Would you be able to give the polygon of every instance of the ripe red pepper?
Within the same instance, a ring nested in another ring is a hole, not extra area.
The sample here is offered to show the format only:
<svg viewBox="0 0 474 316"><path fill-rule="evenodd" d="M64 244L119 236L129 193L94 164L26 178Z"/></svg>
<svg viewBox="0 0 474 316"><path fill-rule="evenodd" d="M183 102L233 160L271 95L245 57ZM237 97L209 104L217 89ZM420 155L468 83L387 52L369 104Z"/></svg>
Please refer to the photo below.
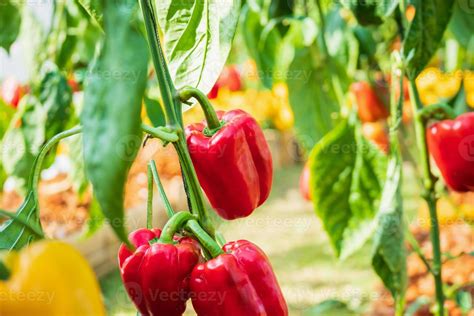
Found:
<svg viewBox="0 0 474 316"><path fill-rule="evenodd" d="M236 66L232 65L230 66L225 67L218 80L218 84L219 88L223 88L223 87L227 88L231 91L241 91L243 86L241 76Z"/></svg>
<svg viewBox="0 0 474 316"><path fill-rule="evenodd" d="M427 139L429 150L435 161L446 183L451 189L461 192L474 191L474 113L467 113L459 116L453 120L446 120L435 123L430 126L427 131Z"/></svg>
<svg viewBox="0 0 474 316"><path fill-rule="evenodd" d="M268 259L262 250L248 241L242 240L228 243L223 248L225 253L205 263L200 264L195 267L192 273L190 284L191 291L193 292L192 301L195 310L198 316L261 316L265 315L272 316L288 316L288 308Z"/></svg>
<svg viewBox="0 0 474 316"><path fill-rule="evenodd" d="M140 229L129 235L129 239L136 249L133 253L123 244L119 250L119 265L123 282L130 297L142 315L148 315L179 316L183 314L186 308L186 302L189 298L189 280L191 272L200 259L200 246L194 239L188 238L177 239L175 244L151 243L149 242L160 237L161 231L157 229L152 230Z"/></svg>
<svg viewBox="0 0 474 316"><path fill-rule="evenodd" d="M248 216L268 198L271 188L273 174L271 153L262 131L257 122L248 114L241 110L234 110L227 112L218 112L217 115L223 126L211 136L204 122L191 125L186 128L187 142L192 160L200 182L209 200L220 216L226 219L233 219Z"/></svg>
<svg viewBox="0 0 474 316"><path fill-rule="evenodd" d="M358 115L362 122L375 122L382 119L386 119L389 115L389 113L386 107L380 97L372 86L367 82L362 81L351 84L351 91L355 96L358 107Z"/></svg>

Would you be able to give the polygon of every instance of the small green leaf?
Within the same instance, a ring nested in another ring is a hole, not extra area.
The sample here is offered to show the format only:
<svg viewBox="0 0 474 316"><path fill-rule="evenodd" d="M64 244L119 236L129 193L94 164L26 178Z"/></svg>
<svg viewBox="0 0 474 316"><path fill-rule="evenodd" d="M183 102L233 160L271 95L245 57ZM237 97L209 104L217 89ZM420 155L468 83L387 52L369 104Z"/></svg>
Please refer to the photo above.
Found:
<svg viewBox="0 0 474 316"><path fill-rule="evenodd" d="M125 184L130 167L135 158L141 143L142 134L140 129L141 119L141 104L146 85L148 57L148 49L147 44L137 27L134 18L137 14L138 6L136 1L127 0L116 3L105 2L104 12L105 40L100 56L91 70L85 90L84 108L81 119L84 129L83 137L85 162L87 175L93 186L94 194L110 224L119 238L124 242L128 242L124 216L124 194Z"/></svg>
<svg viewBox="0 0 474 316"><path fill-rule="evenodd" d="M456 302L456 303L461 309L466 314L473 310L474 306L473 303L473 299L470 292L468 291L460 290L458 291L457 291L455 296Z"/></svg>
<svg viewBox="0 0 474 316"><path fill-rule="evenodd" d="M148 117L152 123L154 127L163 126L167 123L166 122L165 114L161 105L158 100L152 99L146 96L145 95L144 101Z"/></svg>
<svg viewBox="0 0 474 316"><path fill-rule="evenodd" d="M220 74L229 54L237 26L240 12L240 0L226 1L213 0L193 1L171 0L157 1L157 11L159 23L163 31L165 42L164 46L168 61L171 76L177 88L180 89L186 86L191 86L197 88L206 93L210 91Z"/></svg>
<svg viewBox="0 0 474 316"><path fill-rule="evenodd" d="M401 192L401 162L398 154L393 154L388 164L386 180L383 190L381 203L377 217L377 229L374 237L372 261L372 266L387 288L391 293L395 300L402 299L406 288L406 252L404 242L403 207Z"/></svg>
<svg viewBox="0 0 474 316"><path fill-rule="evenodd" d="M0 226L0 250L17 250L39 238L31 230L20 222L14 219L10 219ZM38 215L38 203L34 193L30 192L23 203L16 212L16 216L41 230L41 226Z"/></svg>
<svg viewBox="0 0 474 316"><path fill-rule="evenodd" d="M410 78L415 78L423 70L437 50L440 44L451 17L453 8L454 0L435 0L431 1L417 0L413 0L416 11L415 15L406 32L403 47L403 54L408 63L407 68L407 73Z"/></svg>
<svg viewBox="0 0 474 316"><path fill-rule="evenodd" d="M15 5L16 1L4 0L0 0L0 47L2 47L9 52L11 46L15 41L19 35L21 23L21 15L20 8Z"/></svg>

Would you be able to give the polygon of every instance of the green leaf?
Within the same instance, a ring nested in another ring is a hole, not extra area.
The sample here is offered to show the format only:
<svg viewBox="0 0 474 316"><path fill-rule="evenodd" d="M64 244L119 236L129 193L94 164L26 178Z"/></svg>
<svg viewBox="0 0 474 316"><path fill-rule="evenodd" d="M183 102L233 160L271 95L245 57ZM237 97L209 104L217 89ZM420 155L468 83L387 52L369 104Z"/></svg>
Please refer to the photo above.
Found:
<svg viewBox="0 0 474 316"><path fill-rule="evenodd" d="M166 121L165 114L161 105L158 100L152 99L146 96L145 95L144 101L148 117L152 123L154 127L162 126L166 126Z"/></svg>
<svg viewBox="0 0 474 316"><path fill-rule="evenodd" d="M170 74L175 84L178 89L188 86L196 87L206 93L210 91L219 76L231 49L231 44L237 27L240 10L240 0L227 1L211 0L198 1L164 0L157 2L157 11L159 23L163 31L165 42L164 48L169 62Z"/></svg>
<svg viewBox="0 0 474 316"><path fill-rule="evenodd" d="M46 136L45 134L46 140L51 138L58 133L65 130L73 113L73 110L71 105L72 99L72 91L65 76L61 74L58 70L53 70L46 73L43 78L40 85L39 100L46 113L46 124L45 128Z"/></svg>
<svg viewBox="0 0 474 316"><path fill-rule="evenodd" d="M473 301L471 294L468 290L458 290L455 295L456 303L461 309L466 314L473 310L474 306Z"/></svg>
<svg viewBox="0 0 474 316"><path fill-rule="evenodd" d="M4 0L0 0L0 47L2 47L9 52L11 45L14 43L20 32L21 20L21 14L20 9L15 5L16 1Z"/></svg>
<svg viewBox="0 0 474 316"><path fill-rule="evenodd" d="M309 150L328 132L334 127L333 119L334 115L339 112L339 106L337 102L330 83L327 79L331 77L331 71L326 64L321 63L321 56L316 53L312 47L305 47L296 49L294 60L291 64L288 71L287 81L289 93L289 100L295 116L295 123L296 135L299 141L305 149Z"/></svg>
<svg viewBox="0 0 474 316"><path fill-rule="evenodd" d="M3 137L9 126L12 119L14 115L15 111L12 107L8 105L0 98L0 137Z"/></svg>
<svg viewBox="0 0 474 316"><path fill-rule="evenodd" d="M104 214L118 237L123 241L128 243L124 215L124 192L125 184L130 167L135 158L141 143L141 104L145 89L147 77L148 48L146 42L138 30L133 19L137 15L138 4L132 0L127 0L116 3L106 2L104 9L105 39L102 51L96 63L92 68L86 85L84 107L81 119L84 129L83 137L85 162L87 175L93 186L94 194L98 201Z"/></svg>
<svg viewBox="0 0 474 316"><path fill-rule="evenodd" d="M377 228L374 238L372 260L372 265L377 274L382 280L384 284L391 293L395 300L402 299L406 288L406 252L404 242L403 207L401 192L401 161L398 154L393 154L388 164L386 180L383 190L381 203L377 218Z"/></svg>
<svg viewBox="0 0 474 316"><path fill-rule="evenodd" d="M346 303L334 299L330 299L322 302L308 309L303 312L303 316L353 316L358 315L348 307Z"/></svg>
<svg viewBox="0 0 474 316"><path fill-rule="evenodd" d="M357 155L352 178L351 189L349 200L351 213L351 217L345 230L341 250L341 259L345 259L363 246L373 233L375 226L375 216L379 206L383 185L385 181L385 173L387 166L387 157L370 142L363 137L359 131L356 135L357 143Z"/></svg>
<svg viewBox="0 0 474 316"><path fill-rule="evenodd" d="M351 189L352 176L356 160L356 156L354 151L356 147L356 141L353 127L349 125L348 121L343 121L338 125L319 142L314 148L309 157L309 162L311 174L310 187L312 194L315 211L322 221L332 245L338 256L340 255L345 231L351 216L349 200Z"/></svg>
<svg viewBox="0 0 474 316"><path fill-rule="evenodd" d="M474 39L474 35L472 31L474 28L474 6L469 6L469 0L457 0L454 6L454 11L449 25L449 29L453 34L458 41L463 47L467 49L469 47L469 43Z"/></svg>
<svg viewBox="0 0 474 316"><path fill-rule="evenodd" d="M22 224L19 220L9 219L0 226L0 250L16 250L20 249L34 240L38 239L38 236L32 232L29 228ZM30 191L30 192L23 203L16 212L15 216L35 227L41 231L41 226L38 214L39 207L35 192Z"/></svg>
<svg viewBox="0 0 474 316"><path fill-rule="evenodd" d="M407 66L407 73L410 78L415 78L423 70L437 50L442 40L445 31L451 18L454 0L435 0L431 1L417 0L413 0L416 11L415 15L406 32L403 47L403 54L408 63Z"/></svg>
<svg viewBox="0 0 474 316"><path fill-rule="evenodd" d="M309 159L311 171L311 191L316 212L321 219L338 257L345 259L362 247L374 231L376 214L380 203L380 199L383 183L385 179L386 157L368 141L359 134L347 121L343 121L332 131L325 136L314 148Z"/></svg>
<svg viewBox="0 0 474 316"><path fill-rule="evenodd" d="M92 20L97 26L101 26L103 22L103 10L101 1L97 0L76 0L83 9Z"/></svg>

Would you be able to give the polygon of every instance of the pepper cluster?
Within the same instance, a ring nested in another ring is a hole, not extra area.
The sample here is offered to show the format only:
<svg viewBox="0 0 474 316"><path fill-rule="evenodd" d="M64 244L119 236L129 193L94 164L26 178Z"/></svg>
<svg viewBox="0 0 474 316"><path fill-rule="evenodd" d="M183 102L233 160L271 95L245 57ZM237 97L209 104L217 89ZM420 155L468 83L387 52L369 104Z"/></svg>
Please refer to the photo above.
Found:
<svg viewBox="0 0 474 316"><path fill-rule="evenodd" d="M201 226L199 214L169 211L170 218L163 229L140 229L130 234L129 239L133 249L123 243L119 250L119 264L123 282L127 292L141 314L175 316L181 315L185 312L187 300L191 300L196 313L203 316L224 315L262 315L283 316L288 315L288 308L268 258L260 248L249 241L243 240L226 243ZM213 208L223 219L230 220L248 216L268 198L271 189L273 172L270 149L258 124L249 114L241 110L216 113L202 94L198 94L205 106L207 122L191 124L185 130L187 146L197 177ZM195 97L197 92L192 90Z"/></svg>

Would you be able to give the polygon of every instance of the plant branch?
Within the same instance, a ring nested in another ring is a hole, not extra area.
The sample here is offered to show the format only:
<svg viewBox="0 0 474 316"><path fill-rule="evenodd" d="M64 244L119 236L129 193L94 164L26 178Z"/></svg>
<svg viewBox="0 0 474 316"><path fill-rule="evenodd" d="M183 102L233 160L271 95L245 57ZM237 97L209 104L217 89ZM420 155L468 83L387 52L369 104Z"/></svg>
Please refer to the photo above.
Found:
<svg viewBox="0 0 474 316"><path fill-rule="evenodd" d="M149 163L147 170L148 189L147 204L147 212L146 223L147 229L151 229L153 225L153 176L150 164Z"/></svg>
<svg viewBox="0 0 474 316"><path fill-rule="evenodd" d="M160 194L161 197L165 206L166 212L169 218L171 218L175 213L167 196L159 176L157 169L156 164L154 160L149 161L149 169L151 170L152 176L159 190Z"/></svg>
<svg viewBox="0 0 474 316"><path fill-rule="evenodd" d="M437 207L437 198L435 190L435 186L437 179L431 172L431 166L428 148L426 138L426 123L418 113L424 109L420 99L416 85L415 79L410 78L410 95L414 113L416 114L414 122L418 148L420 153L420 163L422 164L423 178L423 192L422 196L425 200L428 206L430 215L430 235L433 251L433 262L431 272L434 278L437 304L437 315L444 316L444 304L445 296L443 290L441 252L439 226L436 205Z"/></svg>

